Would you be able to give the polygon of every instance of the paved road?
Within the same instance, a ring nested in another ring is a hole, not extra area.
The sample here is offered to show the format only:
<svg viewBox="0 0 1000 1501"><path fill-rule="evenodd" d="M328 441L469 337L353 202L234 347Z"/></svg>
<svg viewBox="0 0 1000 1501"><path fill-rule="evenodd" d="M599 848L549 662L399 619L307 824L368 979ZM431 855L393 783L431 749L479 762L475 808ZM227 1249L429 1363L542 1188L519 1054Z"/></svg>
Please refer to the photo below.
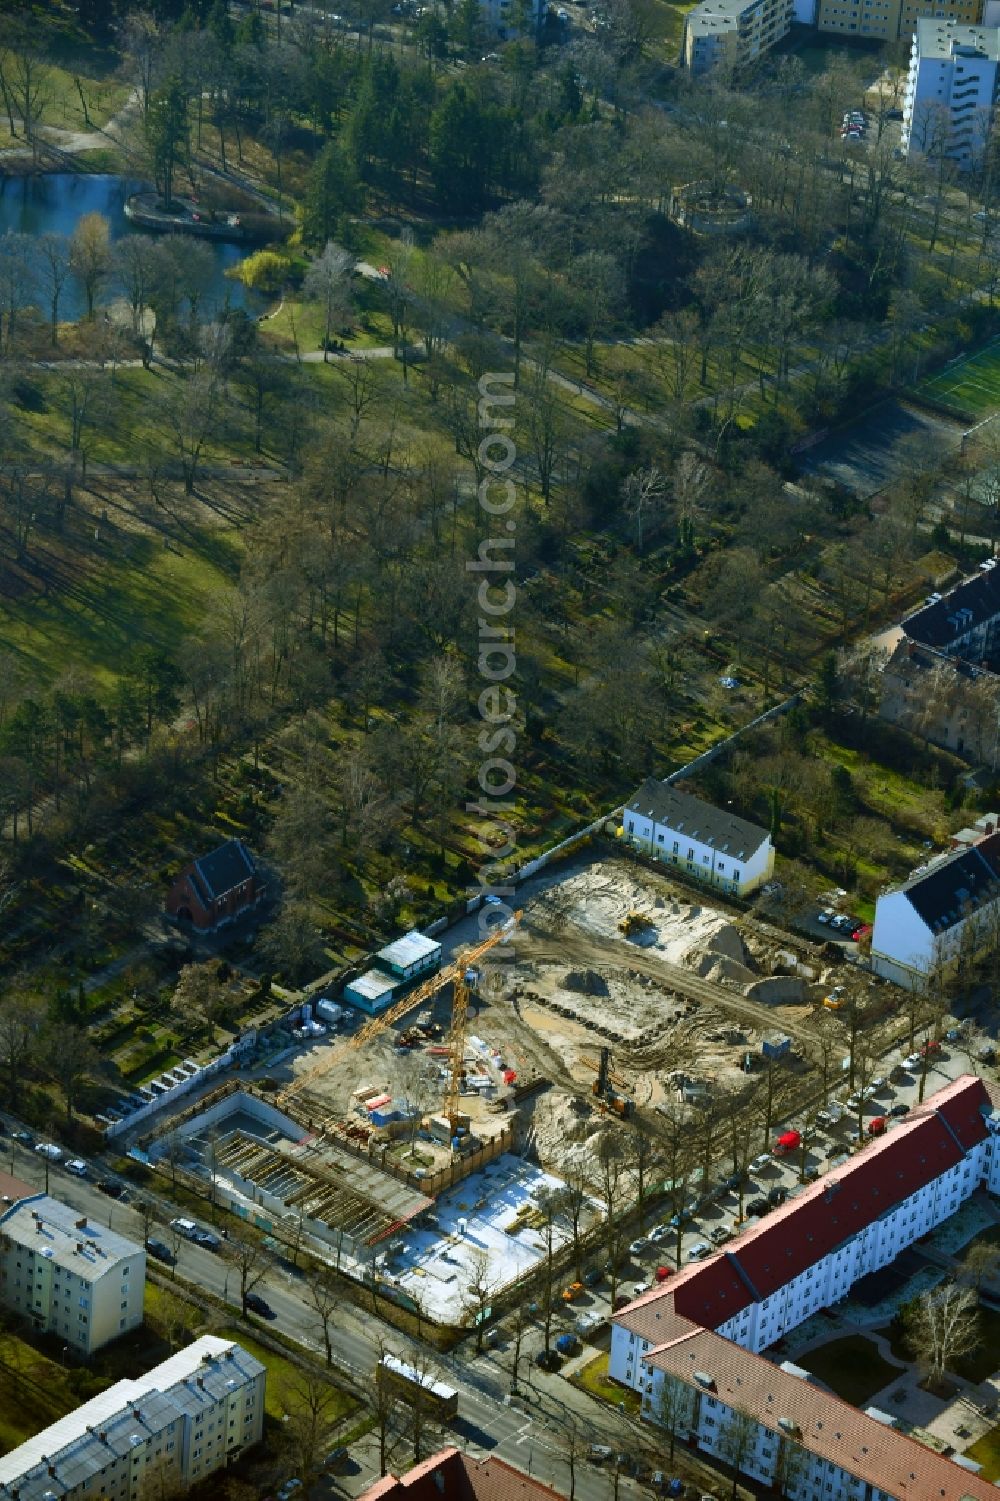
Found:
<svg viewBox="0 0 1000 1501"><path fill-rule="evenodd" d="M562 1379L528 1367L541 1345L541 1330L533 1329L522 1344L521 1383L526 1396L510 1399L510 1351L502 1349L477 1355L463 1351L438 1358L442 1376L461 1391L457 1438L471 1454L499 1453L519 1466L570 1489L562 1433L571 1412L587 1442L618 1443L629 1452L636 1452L635 1427L626 1417L619 1418ZM141 1242L144 1224L134 1207L110 1200L91 1183L74 1178L57 1165L49 1166L33 1149L14 1142L9 1135L2 1139L2 1166L41 1190L45 1188L89 1217ZM363 1387L369 1385L380 1339L405 1358L415 1343L368 1313L347 1304L338 1314L334 1338L335 1364ZM303 1296L301 1279L292 1269L272 1269L259 1289L276 1314L274 1327L317 1354L323 1353L315 1316ZM183 1240L178 1246L177 1278L230 1304L239 1321L239 1278L219 1255ZM595 1468L579 1466L575 1491L585 1501L603 1501L609 1494L611 1479ZM359 1450L360 1473L336 1483L354 1495L377 1474L377 1452L370 1443ZM622 1493L639 1495L639 1487L623 1481ZM172 1212L161 1200L164 1222ZM393 1462L406 1465L405 1452ZM163 1236L161 1224L151 1232Z"/></svg>

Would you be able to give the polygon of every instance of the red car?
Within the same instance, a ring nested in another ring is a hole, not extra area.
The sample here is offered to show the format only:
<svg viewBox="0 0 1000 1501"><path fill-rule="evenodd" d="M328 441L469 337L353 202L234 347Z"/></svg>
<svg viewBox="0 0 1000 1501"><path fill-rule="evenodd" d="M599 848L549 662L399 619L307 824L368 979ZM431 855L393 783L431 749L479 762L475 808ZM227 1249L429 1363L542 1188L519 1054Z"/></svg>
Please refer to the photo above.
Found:
<svg viewBox="0 0 1000 1501"><path fill-rule="evenodd" d="M887 1119L883 1116L873 1118L867 1127L867 1131L870 1136L877 1136L883 1134L887 1128Z"/></svg>
<svg viewBox="0 0 1000 1501"><path fill-rule="evenodd" d="M934 1039L930 1039L921 1046L920 1051L921 1055L925 1055L937 1053L941 1051L941 1045L940 1041Z"/></svg>

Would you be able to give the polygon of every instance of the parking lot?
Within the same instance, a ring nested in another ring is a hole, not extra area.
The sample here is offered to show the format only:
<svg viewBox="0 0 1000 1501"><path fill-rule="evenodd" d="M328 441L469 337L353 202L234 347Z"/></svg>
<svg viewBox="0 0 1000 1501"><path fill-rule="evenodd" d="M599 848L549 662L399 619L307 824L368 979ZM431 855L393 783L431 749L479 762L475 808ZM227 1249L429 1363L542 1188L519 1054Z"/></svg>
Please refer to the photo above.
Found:
<svg viewBox="0 0 1000 1501"><path fill-rule="evenodd" d="M891 1131L919 1103L921 1058L899 1051L880 1061L880 1071L865 1088L866 1099L859 1101L846 1086L831 1093L840 1110L831 1105L817 1115L815 1129L809 1129L804 1164L806 1178L802 1181L803 1157L799 1145L784 1155L768 1152L752 1160L743 1187L743 1218L740 1222L740 1192L721 1165L720 1180L700 1199L681 1234L681 1266L700 1259L733 1238L743 1226L761 1218L857 1150L859 1109L865 1140L874 1139L867 1130L873 1121L885 1121L878 1135ZM675 1269L675 1229L666 1220L648 1225L643 1236L630 1244L628 1259L620 1273L621 1293L632 1296L654 1284L659 1266ZM925 1097L974 1066L961 1038L952 1043L945 1041L932 1053L925 1083ZM775 1143L782 1134L799 1130L805 1123L795 1117L775 1124L773 1136ZM606 1285L594 1293L606 1292Z"/></svg>

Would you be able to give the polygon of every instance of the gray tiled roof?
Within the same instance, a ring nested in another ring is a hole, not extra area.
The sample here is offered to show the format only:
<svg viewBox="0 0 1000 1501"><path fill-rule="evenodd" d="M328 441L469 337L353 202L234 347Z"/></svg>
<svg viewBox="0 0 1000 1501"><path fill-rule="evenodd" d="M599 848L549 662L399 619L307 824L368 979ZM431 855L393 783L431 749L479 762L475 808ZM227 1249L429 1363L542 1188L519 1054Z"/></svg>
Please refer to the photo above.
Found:
<svg viewBox="0 0 1000 1501"><path fill-rule="evenodd" d="M635 813L719 851L742 860L755 853L769 838L769 834L762 828L653 778L648 778L627 806L627 811Z"/></svg>
<svg viewBox="0 0 1000 1501"><path fill-rule="evenodd" d="M1000 899L1000 833L981 838L976 845L960 849L931 864L926 870L911 877L901 888L922 921L934 932L946 931L986 903Z"/></svg>
<svg viewBox="0 0 1000 1501"><path fill-rule="evenodd" d="M253 876L256 868L251 854L241 840L231 839L209 854L196 860L194 868L210 899L218 899Z"/></svg>

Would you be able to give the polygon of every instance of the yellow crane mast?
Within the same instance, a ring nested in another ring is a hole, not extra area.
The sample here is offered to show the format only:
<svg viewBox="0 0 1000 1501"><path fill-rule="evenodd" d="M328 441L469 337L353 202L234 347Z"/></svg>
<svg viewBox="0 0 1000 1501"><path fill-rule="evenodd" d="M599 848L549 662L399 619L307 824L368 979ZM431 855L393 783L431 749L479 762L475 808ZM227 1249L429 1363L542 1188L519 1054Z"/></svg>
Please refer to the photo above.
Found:
<svg viewBox="0 0 1000 1501"><path fill-rule="evenodd" d="M449 1073L445 1107L449 1121L456 1112L462 1077L465 1034L469 999L469 986L466 978L470 971L475 976L476 963L501 942L508 938L523 914L519 909L508 922L497 928L489 938L467 951L398 1001L380 1015L369 1020L356 1033L325 1052L322 1060L294 1079L276 1095L275 1102L281 1107L322 1078L353 1052L379 1036L416 1007L434 996L450 983L454 983L451 1026L449 1036Z"/></svg>

